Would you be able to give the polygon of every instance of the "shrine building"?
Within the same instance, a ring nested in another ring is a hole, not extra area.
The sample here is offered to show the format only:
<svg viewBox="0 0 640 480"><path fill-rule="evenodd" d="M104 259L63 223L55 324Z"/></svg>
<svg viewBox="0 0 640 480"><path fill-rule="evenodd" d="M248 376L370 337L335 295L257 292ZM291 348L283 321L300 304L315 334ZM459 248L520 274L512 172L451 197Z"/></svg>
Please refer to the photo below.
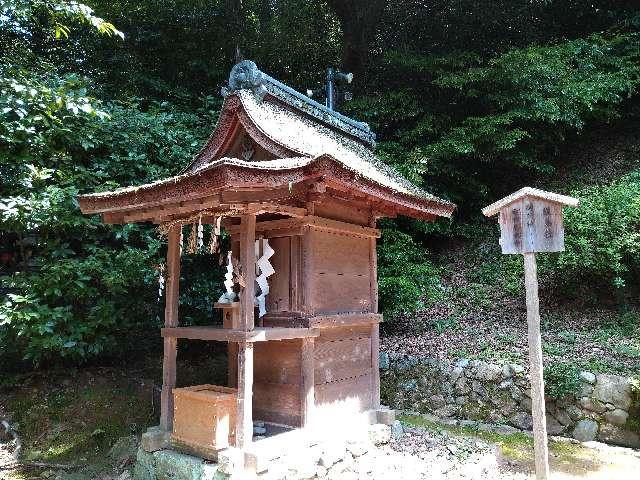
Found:
<svg viewBox="0 0 640 480"><path fill-rule="evenodd" d="M455 205L419 189L377 158L373 151L375 137L369 126L332 110L263 73L250 61L242 61L232 69L218 123L205 145L180 174L152 183L78 197L83 214L100 214L106 224L145 222L157 224L168 240L165 276L165 326L161 331L164 343L163 382L157 448L174 448L214 460L220 449L252 450L254 422L261 422L277 431L345 429L358 420L374 423L385 410L380 406L379 357L379 322L376 262L377 219L400 215L428 221L451 216ZM219 280L226 293L212 292L212 301L223 313L224 325L181 327L179 304L180 259L190 251L184 237L196 231L197 248L202 248L204 232L211 232L210 249L217 251L221 229L231 237L231 252L220 252L227 265L227 276ZM228 385L200 385L175 389L177 344L185 339L228 342Z"/></svg>

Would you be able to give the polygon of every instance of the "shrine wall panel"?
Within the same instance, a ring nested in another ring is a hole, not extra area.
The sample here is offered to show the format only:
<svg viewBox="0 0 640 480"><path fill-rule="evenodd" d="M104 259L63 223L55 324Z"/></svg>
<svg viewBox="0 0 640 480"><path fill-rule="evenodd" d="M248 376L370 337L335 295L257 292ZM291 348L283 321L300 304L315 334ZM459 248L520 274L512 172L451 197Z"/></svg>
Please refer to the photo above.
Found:
<svg viewBox="0 0 640 480"><path fill-rule="evenodd" d="M314 372L316 413L319 419L336 415L350 415L370 409L372 405L372 351L371 334L372 330L370 325L359 325L361 326L338 327L323 329L315 341L314 360Z"/></svg>
<svg viewBox="0 0 640 480"><path fill-rule="evenodd" d="M336 425L340 425L341 421L350 422L355 414L371 409L372 403L372 375L367 375L358 377L327 383L315 386L315 409L314 416L317 422L330 422Z"/></svg>
<svg viewBox="0 0 640 480"><path fill-rule="evenodd" d="M316 384L321 384L360 376L369 374L371 370L371 338L346 338L348 339L328 342L321 342L316 346L314 358L315 365L314 372L314 376Z"/></svg>
<svg viewBox="0 0 640 480"><path fill-rule="evenodd" d="M253 399L254 419L282 423L293 426L300 426L300 393L301 371L300 340L291 340L289 341L259 342L254 344L254 392Z"/></svg>
<svg viewBox="0 0 640 480"><path fill-rule="evenodd" d="M360 225L369 226L370 210L366 208L359 208L342 200L335 199L325 196L322 201L316 204L314 208L315 210L314 215L322 217Z"/></svg>
<svg viewBox="0 0 640 480"><path fill-rule="evenodd" d="M311 282L311 296L308 307L312 313L371 312L371 294L370 243L368 238L317 229L311 231L307 234L312 236L312 262L313 268L305 280Z"/></svg>
<svg viewBox="0 0 640 480"><path fill-rule="evenodd" d="M290 310L290 270L291 264L290 251L291 237L278 237L269 239L269 243L275 252L270 261L276 272L268 278L269 286L270 291L266 298L268 312L281 312Z"/></svg>

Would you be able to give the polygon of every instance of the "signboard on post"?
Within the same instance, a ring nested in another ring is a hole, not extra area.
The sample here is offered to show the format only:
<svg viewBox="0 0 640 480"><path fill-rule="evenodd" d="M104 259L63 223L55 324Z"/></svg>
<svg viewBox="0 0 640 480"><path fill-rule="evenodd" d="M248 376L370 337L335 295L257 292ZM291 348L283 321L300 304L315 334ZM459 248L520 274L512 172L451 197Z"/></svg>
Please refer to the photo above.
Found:
<svg viewBox="0 0 640 480"><path fill-rule="evenodd" d="M500 243L503 254L523 254L524 260L530 371L536 476L538 480L547 480L549 475L542 354L537 273L535 252L558 252L564 250L564 233L562 211L563 206L578 207L579 199L528 187L526 187L484 208L481 212L488 217L499 214L500 234Z"/></svg>

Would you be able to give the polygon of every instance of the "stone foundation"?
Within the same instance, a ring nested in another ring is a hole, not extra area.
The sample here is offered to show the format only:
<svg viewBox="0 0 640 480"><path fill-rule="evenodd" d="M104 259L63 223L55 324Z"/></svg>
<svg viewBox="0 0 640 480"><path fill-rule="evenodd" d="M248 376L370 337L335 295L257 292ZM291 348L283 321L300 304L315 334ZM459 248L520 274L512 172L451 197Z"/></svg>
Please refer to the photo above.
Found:
<svg viewBox="0 0 640 480"><path fill-rule="evenodd" d="M532 429L530 384L522 366L513 364L496 365L476 360L461 359L453 363L409 356L391 356L383 352L380 354L381 384L383 397L392 407L432 414L442 418L458 418L488 423L509 425L522 430ZM581 441L596 440L607 443L636 448L640 448L640 408L633 399L629 379L621 376L581 372L581 390L578 395L555 400L548 400L546 404L548 434L571 437Z"/></svg>
<svg viewBox="0 0 640 480"><path fill-rule="evenodd" d="M273 456L266 460L254 458L250 462L256 471L252 473L241 473L233 475L233 450L227 456L224 451L220 452L217 464L206 460L167 449L148 452L141 447L138 451L134 474L134 480L229 480L254 478L261 480L279 480L336 479L351 475L366 475L371 465L371 458L378 450L377 446L388 443L392 435L402 431L398 421L394 425L376 424L370 426L367 432L355 437L335 438L320 441L294 442L288 443Z"/></svg>

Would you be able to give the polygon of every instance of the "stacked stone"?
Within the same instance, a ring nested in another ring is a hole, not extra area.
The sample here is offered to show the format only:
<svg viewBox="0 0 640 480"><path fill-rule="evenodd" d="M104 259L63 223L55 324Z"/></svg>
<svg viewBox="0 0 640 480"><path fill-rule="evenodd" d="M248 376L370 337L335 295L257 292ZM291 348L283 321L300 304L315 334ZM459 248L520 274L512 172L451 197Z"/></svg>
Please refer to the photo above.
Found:
<svg viewBox="0 0 640 480"><path fill-rule="evenodd" d="M282 456L270 460L256 476L261 480L305 480L312 479L341 480L354 480L371 477L372 469L379 463L380 452L379 447L390 442L392 437L398 437L403 431L400 421L395 421L393 425L375 424L370 427L366 437L347 439L336 438L329 441L311 444L291 445ZM170 450L160 450L150 453L139 448L134 473L134 480L227 480L231 478L233 462L237 460L221 454L216 464L202 459Z"/></svg>
<svg viewBox="0 0 640 480"><path fill-rule="evenodd" d="M372 425L369 430L367 438L341 440L335 439L310 446L303 446L300 451L291 451L279 458L269 461L268 470L257 475L259 480L271 480L344 479L350 479L367 478L375 462L374 458L379 454L377 447L389 443L393 435L401 434L402 430L400 423L396 421L393 426L378 424Z"/></svg>
<svg viewBox="0 0 640 480"><path fill-rule="evenodd" d="M527 432L532 428L530 385L523 366L510 363L499 365L477 360L461 359L455 362L445 362L430 358L421 358L403 355L391 356L383 351L380 356L382 391L392 407L432 414L444 419L462 419L493 424L508 425ZM549 434L568 436L581 441L597 440L618 445L640 448L640 435L634 426L640 424L640 417L633 421L631 415L638 406L633 406L630 379L622 376L582 372L580 376L581 384L580 392L576 396L570 395L560 399L547 399L547 429Z"/></svg>

